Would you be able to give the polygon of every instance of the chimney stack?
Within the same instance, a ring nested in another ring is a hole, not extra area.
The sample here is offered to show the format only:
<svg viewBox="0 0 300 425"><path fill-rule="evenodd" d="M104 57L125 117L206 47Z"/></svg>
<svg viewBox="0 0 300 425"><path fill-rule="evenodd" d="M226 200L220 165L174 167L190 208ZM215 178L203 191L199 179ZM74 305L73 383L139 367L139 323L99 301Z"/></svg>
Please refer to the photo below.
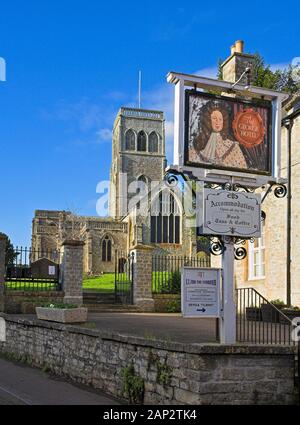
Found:
<svg viewBox="0 0 300 425"><path fill-rule="evenodd" d="M235 52L238 53L243 53L244 45L244 41L242 40L237 40L235 43Z"/></svg>
<svg viewBox="0 0 300 425"><path fill-rule="evenodd" d="M225 80L233 83L237 81L248 66L251 69L253 65L255 57L254 55L244 53L244 40L237 40L231 47L231 55L225 60L221 66L222 70L223 78ZM247 84L246 77L240 82L243 84Z"/></svg>

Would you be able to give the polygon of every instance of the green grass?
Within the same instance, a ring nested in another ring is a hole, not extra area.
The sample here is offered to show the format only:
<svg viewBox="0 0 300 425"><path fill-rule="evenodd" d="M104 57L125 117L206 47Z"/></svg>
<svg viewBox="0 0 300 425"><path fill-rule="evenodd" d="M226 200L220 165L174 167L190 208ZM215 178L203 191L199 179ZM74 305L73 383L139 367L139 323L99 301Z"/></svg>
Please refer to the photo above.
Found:
<svg viewBox="0 0 300 425"><path fill-rule="evenodd" d="M97 292L114 293L115 291L115 273L108 273L100 276L94 277L85 278L83 281L83 290L96 290ZM126 274L118 274L119 281L124 282L119 284L119 286L124 292L130 289L130 284L127 280Z"/></svg>
<svg viewBox="0 0 300 425"><path fill-rule="evenodd" d="M56 291L55 285L52 283L36 283L20 281L8 281L6 282L5 283L5 288L8 290L23 291L27 292L44 291L48 291L53 290L51 291Z"/></svg>
<svg viewBox="0 0 300 425"><path fill-rule="evenodd" d="M99 292L108 292L113 293L115 290L115 273L107 273L96 277L88 277L84 278L83 283L83 290L95 290ZM6 282L5 285L7 290L32 291L45 290L49 290L53 287L51 283L46 283L42 284L27 282L29 283L21 282ZM153 292L159 292L162 286L168 287L168 283L172 276L172 272L163 272L157 271L152 273L152 288ZM127 278L125 272L123 275L119 274L119 280L126 282ZM126 290L127 286L129 290L129 283L123 283L123 290Z"/></svg>
<svg viewBox="0 0 300 425"><path fill-rule="evenodd" d="M115 288L115 274L113 273L108 273L97 277L93 277L85 278L83 281L83 289L98 290L96 291L103 292L114 292Z"/></svg>
<svg viewBox="0 0 300 425"><path fill-rule="evenodd" d="M115 288L115 277L114 272L110 274L104 274L100 276L96 277L86 278L83 282L83 289L96 290L100 292L114 292ZM172 276L172 272L161 272L157 271L152 273L152 288L153 292L158 292L162 285L168 287L168 282ZM126 281L126 274L122 275L124 276L119 275L120 280ZM125 290L127 285L128 284L124 283L122 288ZM128 286L129 289L129 283Z"/></svg>

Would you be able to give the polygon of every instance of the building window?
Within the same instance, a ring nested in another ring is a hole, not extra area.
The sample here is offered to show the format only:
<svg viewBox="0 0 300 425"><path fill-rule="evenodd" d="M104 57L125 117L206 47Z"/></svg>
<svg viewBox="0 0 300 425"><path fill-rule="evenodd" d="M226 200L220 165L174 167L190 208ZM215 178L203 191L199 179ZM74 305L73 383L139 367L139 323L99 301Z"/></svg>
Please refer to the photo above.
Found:
<svg viewBox="0 0 300 425"><path fill-rule="evenodd" d="M102 241L102 261L106 262L110 262L111 261L112 253L112 244L111 240L107 235Z"/></svg>
<svg viewBox="0 0 300 425"><path fill-rule="evenodd" d="M177 202L174 197L174 195L168 190L166 190L161 192L154 202L154 205L151 206L151 243L171 243L180 244L180 229L181 225L180 212Z"/></svg>
<svg viewBox="0 0 300 425"><path fill-rule="evenodd" d="M128 150L135 150L135 135L133 130L129 129L126 133L125 138L125 149Z"/></svg>
<svg viewBox="0 0 300 425"><path fill-rule="evenodd" d="M158 152L158 135L154 132L152 132L149 136L149 152L156 153L154 152Z"/></svg>
<svg viewBox="0 0 300 425"><path fill-rule="evenodd" d="M145 184L138 188L139 192L138 193L140 197L141 195L141 199L148 195L150 196L149 185L150 181L151 180L144 175L142 175L138 177L137 181L139 182L143 182ZM141 207L141 203L139 200L136 205L137 209L139 210ZM145 207L145 204L144 205Z"/></svg>
<svg viewBox="0 0 300 425"><path fill-rule="evenodd" d="M146 135L144 131L140 131L138 134L137 143L137 150L140 151L146 151Z"/></svg>
<svg viewBox="0 0 300 425"><path fill-rule="evenodd" d="M141 181L147 184L148 182L147 177L144 175L142 175L138 177L138 181Z"/></svg>
<svg viewBox="0 0 300 425"><path fill-rule="evenodd" d="M249 242L248 257L249 261L248 274L248 280L261 279L265 278L265 232L264 225L262 225L262 229L261 238L258 238L252 243Z"/></svg>

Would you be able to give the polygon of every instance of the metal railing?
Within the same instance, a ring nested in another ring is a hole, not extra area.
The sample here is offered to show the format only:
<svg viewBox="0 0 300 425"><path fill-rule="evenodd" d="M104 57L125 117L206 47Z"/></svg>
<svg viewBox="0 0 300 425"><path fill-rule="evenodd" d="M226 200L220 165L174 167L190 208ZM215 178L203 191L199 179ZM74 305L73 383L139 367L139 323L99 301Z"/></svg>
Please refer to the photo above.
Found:
<svg viewBox="0 0 300 425"><path fill-rule="evenodd" d="M180 294L181 290L181 269L183 266L200 267L210 267L210 258L202 258L195 256L178 256L162 254L154 254L152 258L152 292L159 294Z"/></svg>
<svg viewBox="0 0 300 425"><path fill-rule="evenodd" d="M133 287L134 257L134 253L124 253L120 251L116 251L115 254L115 302L123 304L133 304Z"/></svg>
<svg viewBox="0 0 300 425"><path fill-rule="evenodd" d="M236 290L237 318L237 341L240 342L260 344L295 345L298 344L292 338L292 334L294 327L291 319L284 314L281 310L271 303L253 288L240 288Z"/></svg>
<svg viewBox="0 0 300 425"><path fill-rule="evenodd" d="M60 255L60 251L56 250L34 250L31 248L17 246L8 251L6 261L5 290L11 291L9 290L27 291L60 290L59 279L59 265L61 261Z"/></svg>

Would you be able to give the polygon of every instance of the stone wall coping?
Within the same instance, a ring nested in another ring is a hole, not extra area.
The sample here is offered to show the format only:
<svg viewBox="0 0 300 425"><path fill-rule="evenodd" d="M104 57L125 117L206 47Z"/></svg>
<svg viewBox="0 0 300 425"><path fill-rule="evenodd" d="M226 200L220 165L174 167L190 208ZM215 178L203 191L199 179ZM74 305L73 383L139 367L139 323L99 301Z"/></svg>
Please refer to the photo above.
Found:
<svg viewBox="0 0 300 425"><path fill-rule="evenodd" d="M85 242L80 240L66 240L62 242L62 245L65 246L67 245L72 246L81 246L85 245Z"/></svg>
<svg viewBox="0 0 300 425"><path fill-rule="evenodd" d="M28 298L32 297L33 295L37 300L39 297L44 298L49 298L57 296L64 296L64 291L29 291L16 290L12 291L7 291L5 295L7 297L22 296Z"/></svg>
<svg viewBox="0 0 300 425"><path fill-rule="evenodd" d="M181 294L171 294L173 293L167 294L154 293L152 294L153 298L160 299L171 299L176 298L181 299Z"/></svg>
<svg viewBox="0 0 300 425"><path fill-rule="evenodd" d="M14 315L4 313L0 313L0 317L2 317L8 322L19 324L23 326L37 327L55 330L70 333L81 334L86 335L104 340L108 340L127 344L147 347L162 350L194 354L217 355L279 355L295 355L297 352L297 346L267 345L243 345L239 344L233 345L222 345L215 343L201 343L187 344L176 342L172 342L161 340L148 340L142 337L128 335L115 332L111 332L95 329L90 329L78 326L62 324L35 319L30 319Z"/></svg>

